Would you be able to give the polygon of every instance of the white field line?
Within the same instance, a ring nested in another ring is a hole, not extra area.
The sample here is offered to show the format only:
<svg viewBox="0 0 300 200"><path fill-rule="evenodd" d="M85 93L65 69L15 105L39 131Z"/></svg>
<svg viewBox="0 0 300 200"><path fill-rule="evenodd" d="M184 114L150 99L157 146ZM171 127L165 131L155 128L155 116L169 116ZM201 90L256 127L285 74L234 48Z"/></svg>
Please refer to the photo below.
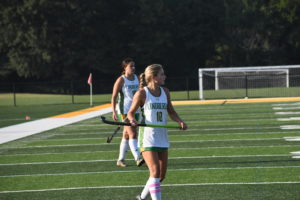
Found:
<svg viewBox="0 0 300 200"><path fill-rule="evenodd" d="M104 135L104 134L108 136L113 133L114 129L112 127L111 131L103 132L102 131L98 133L98 132L95 131L91 132L82 132L76 133L60 132L52 134L50 135L53 136L69 136L86 135L86 134L93 135ZM190 128L190 129L182 131L181 130L177 130L171 129L173 130L168 130L168 132L180 132L185 135L186 135L186 132L192 132L197 131L199 132L204 130ZM234 132L230 133L213 133L207 134L209 133L203 133L208 135L225 134L258 134L255 132ZM284 132L280 130L276 131L279 132L285 133L285 132ZM266 133L275 133L273 132L263 132ZM120 134L122 134L122 132L120 129ZM278 129L277 125L276 127L273 127ZM288 133L287 131L286 133ZM203 134L202 132L201 134Z"/></svg>
<svg viewBox="0 0 300 200"><path fill-rule="evenodd" d="M40 162L24 163L14 163L4 164L0 164L0 166L13 166L18 165L16 166L25 165L37 165L54 164L61 164L78 163L88 163L105 162L114 162L117 160L83 160L81 161L69 161L53 162ZM133 160L131 159L126 159L129 160Z"/></svg>
<svg viewBox="0 0 300 200"><path fill-rule="evenodd" d="M171 143L195 143L212 142L223 142L240 141L266 141L271 140L269 141L274 140L282 140L282 138L252 138L250 139L230 139L214 140L200 140L184 141L186 140L180 141L171 141Z"/></svg>
<svg viewBox="0 0 300 200"><path fill-rule="evenodd" d="M53 134L51 134L51 136L68 135L73 135L71 136L76 135L74 136L79 135L93 134L97 135L106 134L111 134L114 130L113 126L111 130L111 131L94 130L91 132L92 131L88 132L83 132L83 131L76 133L67 131L61 132L57 132ZM120 131L121 133L121 130Z"/></svg>
<svg viewBox="0 0 300 200"><path fill-rule="evenodd" d="M279 118L276 120L281 121L299 121L300 119L300 117L289 117L287 118Z"/></svg>
<svg viewBox="0 0 300 200"><path fill-rule="evenodd" d="M80 152L69 152L53 153L40 153L24 154L12 154L0 155L0 159L2 157L7 157L22 156L30 156L35 155L33 156L40 155L54 155L69 154L81 154L96 153L111 153L120 152L117 150L113 150L115 151L96 151Z"/></svg>
<svg viewBox="0 0 300 200"><path fill-rule="evenodd" d="M24 193L43 192L61 191L76 190L80 190L101 189L109 189L130 188L142 188L145 186L143 185L129 185L131 186L125 185L121 185L117 186L103 186L85 187L81 187L61 188L41 189L33 190L26 190L6 191L0 191L0 194L15 193ZM196 183L176 184L163 184L160 186L165 187L177 187L196 186L202 186L229 185L272 185L277 184L281 185L286 184L300 184L300 182L294 181L288 181L286 182L232 182L204 183Z"/></svg>
<svg viewBox="0 0 300 200"><path fill-rule="evenodd" d="M223 146L211 147L207 147L183 148L171 148L171 150L189 150L206 149L237 149L244 148L242 149L249 148L273 148L292 147L299 147L300 149L300 145L263 145L259 146ZM85 146L87 145L71 145L69 146L76 147ZM33 147L21 147L17 149L23 149L30 148L30 149ZM32 155L43 155L39 153L37 154L32 153L34 154L29 154ZM102 151L105 152L119 152L117 151ZM83 153L81 152L69 152L72 153ZM16 155L24 155L22 154L13 154ZM40 147L37 148L44 148L44 146ZM93 145L89 145L87 146L91 146ZM4 155L2 156L6 156L8 155ZM58 146L53 146L56 147ZM47 154L49 153L44 153ZM51 147L53 147L52 145ZM9 149L8 147L7 149ZM57 154L59 154L58 152Z"/></svg>
<svg viewBox="0 0 300 200"><path fill-rule="evenodd" d="M239 155L221 156L212 155L214 156L200 156L182 157L172 157L168 158L171 160L188 159L205 159L210 158L208 159L221 158L238 158L265 157L288 157L291 155L289 154L272 154L268 155ZM18 165L16 166L25 165L35 165L54 164L60 164L79 163L86 163L105 162L114 162L117 160L113 159L115 160L91 160L73 161L69 161L51 162L40 162L22 163L14 163L4 164L0 164L0 166L11 166ZM126 159L128 160L132 160L133 162L133 159Z"/></svg>
<svg viewBox="0 0 300 200"><path fill-rule="evenodd" d="M296 159L300 159L300 156L293 156L292 158Z"/></svg>
<svg viewBox="0 0 300 200"><path fill-rule="evenodd" d="M173 135L173 133L170 133L169 136L172 137L179 137L196 136L201 135L201 136L205 135L207 136L226 135L243 135L250 134L254 135L273 134L279 134L277 133L286 134L291 133L291 131L283 131L283 130L264 132L240 132L222 133L200 133L186 134L187 132L198 131L200 130L198 129L189 129L184 131L179 131L183 134L177 135ZM54 134L47 138L47 140L56 140L55 138L53 139L50 137L55 136L75 136L88 134L91 135L101 135L101 133L87 133L81 134L83 133L71 134L67 134L61 133L63 134ZM177 129L177 131L173 130L169 130L168 132L179 132ZM96 137L99 139L104 139L104 137ZM119 136L115 137L113 138L122 138ZM105 132L110 134L113 132ZM66 139L70 140L67 138L63 138L61 139ZM84 138L79 138L82 139L86 139ZM122 134L120 131L120 135ZM109 136L108 134L107 136ZM59 141L59 138L58 139Z"/></svg>
<svg viewBox="0 0 300 200"><path fill-rule="evenodd" d="M254 140L252 141L261 140L279 140L283 138L249 138L247 139L231 139L213 140L204 139L196 140L191 140L173 141L169 141L172 143L181 143L188 142L186 143L203 142L207 142L226 141L249 141ZM40 140L37 142L42 142L49 141L53 142L70 141L76 141L87 140L91 140L93 141L98 140L100 141L104 139L105 138L78 138L74 139L52 139ZM109 144L119 144L119 142L116 143L112 142ZM186 137L188 135L185 135L185 139ZM118 137L113 137L116 138Z"/></svg>
<svg viewBox="0 0 300 200"><path fill-rule="evenodd" d="M191 129L193 128L184 131L176 130L168 130L168 132L182 132L182 134L185 134L187 132L191 132L196 131L200 132L203 131L220 130L253 130L253 127L244 128L240 127L241 128L206 128L202 129L196 128L198 129ZM99 130L99 133L95 133L96 131L96 130L93 132L83 132L72 134L74 133L66 133L60 132L62 133L55 133L50 135L53 136L68 135L77 136L75 135L93 134L97 135L112 134L113 130L113 128L112 127L111 131L105 132L100 132ZM274 128L278 129L278 126L273 126L275 127L259 127L259 131L261 129L274 129ZM221 133L224 134L243 134L241 133ZM256 134L256 132L248 132L251 133ZM120 131L120 135L122 133L121 129ZM195 126L194 124L193 126ZM196 127L198 127L197 125ZM246 132L245 134L247 134Z"/></svg>
<svg viewBox="0 0 300 200"><path fill-rule="evenodd" d="M296 155L300 155L300 151L296 151L298 152L289 152L292 154Z"/></svg>
<svg viewBox="0 0 300 200"><path fill-rule="evenodd" d="M188 125L189 124L191 126L195 126L197 127L205 125L208 123L214 123L225 122L223 123L229 122L229 123L233 121L238 122L243 122L256 121L269 120L273 120L271 119L260 119L256 118L258 119L235 119L213 120L195 121L189 121ZM79 125L73 124L75 125L70 124L72 125L65 126L67 131L69 131L73 129L80 130L85 130L85 125ZM109 125L104 124L104 125L91 126L89 127L101 128L101 126L103 126L107 127ZM111 126L113 131L115 126ZM171 123L169 124L173 124L175 123Z"/></svg>
<svg viewBox="0 0 300 200"><path fill-rule="evenodd" d="M273 107L273 110L296 110L300 109L300 106L295 106L297 107Z"/></svg>
<svg viewBox="0 0 300 200"><path fill-rule="evenodd" d="M186 130L181 132L183 134L177 135L172 135L172 133L170 133L169 138L174 137L181 137L198 136L216 136L221 135L219 136L230 135L250 135L248 134L255 135L276 134L289 134L292 132L288 131L282 131L282 130L266 132L241 132L221 133L201 133L187 134L185 133L190 131L188 130ZM100 140L104 140L107 138L105 137L88 137L72 138L79 135L81 136L86 134L79 134L54 134L47 138L43 140L37 140L40 141L61 141L66 140L70 141L74 140L74 141L78 140L93 139ZM67 138L51 138L54 136L68 136L68 135L73 137ZM95 136L99 135L103 135L105 134L98 133L87 133L90 135L95 135ZM118 139L122 138L120 137L122 136L116 136L113 138ZM111 134L113 132L107 132L107 133ZM195 129L195 130L199 131L199 129ZM106 136L110 136L106 134L104 135ZM170 132L175 132L173 131L167 131ZM120 135L122 134L120 131Z"/></svg>
<svg viewBox="0 0 300 200"><path fill-rule="evenodd" d="M12 177L10 178L17 177L28 177L47 176L57 176L76 175L81 175L100 174L107 174L126 173L148 173L148 170L146 169L141 169L140 170L136 170L116 171L108 171L84 172L64 173L40 174L35 174L29 175L31 174L21 175L16 175L0 176L0 178L5 178ZM296 168L300 168L299 164L298 166L264 166L244 167L234 167L206 168L193 168L173 169L168 169L168 171L191 171L220 170L238 170L257 169L279 169Z"/></svg>
<svg viewBox="0 0 300 200"><path fill-rule="evenodd" d="M244 132L236 133L225 133L207 134L189 134L173 135L169 135L169 138L179 138L184 137L182 138L193 137L210 136L214 137L213 136L236 135L254 135L259 136L263 135L282 134L290 134L291 132L278 131L276 132L266 132L260 133L262 132L256 133L242 133ZM86 137L81 137L79 138L60 138L62 139L56 138L48 138L40 140L38 140L39 142L42 141L71 141L90 140L100 140L98 141L104 140L107 138L105 137ZM123 138L119 136L116 136L113 138L118 139ZM170 140L171 143L174 141ZM300 132L299 135L300 137Z"/></svg>
<svg viewBox="0 0 300 200"><path fill-rule="evenodd" d="M300 125L283 125L279 127L284 130L291 129L300 129Z"/></svg>
<svg viewBox="0 0 300 200"><path fill-rule="evenodd" d="M203 130L207 131L216 130L250 130L248 129L252 130L257 128L255 127L251 126L253 127L245 127L247 128L243 127L229 128L209 128L199 129L198 128L199 132ZM274 126L270 127L258 127L257 130L268 129L278 129L278 126Z"/></svg>
<svg viewBox="0 0 300 200"><path fill-rule="evenodd" d="M200 120L196 121L196 120L189 121L189 124L194 124L212 122L232 122L234 119L235 123L236 121L241 122L255 121L262 120L270 120L270 118L258 118L250 119L244 118L246 119L234 118L230 119L226 118L222 119L218 119L210 120L206 119L204 120ZM86 126L96 127L100 126L98 125L93 124L95 125L89 124L91 125L79 124L71 124L66 126L67 128L70 127L70 128L75 127L82 127ZM107 124L106 124L101 124L99 125L108 126ZM170 124L177 123L172 121L171 121Z"/></svg>
<svg viewBox="0 0 300 200"><path fill-rule="evenodd" d="M300 112L275 112L275 114L280 115L300 115Z"/></svg>
<svg viewBox="0 0 300 200"><path fill-rule="evenodd" d="M300 137L285 137L283 138L287 141L300 141Z"/></svg>
<svg viewBox="0 0 300 200"><path fill-rule="evenodd" d="M0 158L4 156L5 157L17 156L24 155L22 156L39 155L52 155L69 154L78 154L95 153L106 153L110 152L111 153L118 152L118 150L111 150L109 151L94 151L76 152L70 152L54 153L30 153L24 154L20 153L14 154L8 154L0 155ZM222 148L226 148L228 147L210 147L192 148L171 148L173 147L169 148L172 150L176 150L181 149L179 150L190 149L195 149L193 150L200 149L209 149ZM285 147L289 147L298 146L300 145L284 145L276 146L273 145L269 146L247 146L247 148L270 147L281 147L279 146ZM19 147L24 149L28 148L32 148L30 147ZM234 148L236 147L234 146L232 146L228 148ZM239 146L235 148L242 148ZM15 149L13 148L6 148L9 149Z"/></svg>
<svg viewBox="0 0 300 200"><path fill-rule="evenodd" d="M196 140L188 141L190 140L178 141L171 141L171 143L195 143L212 142L222 142L241 141L258 141L263 140L261 141L276 140L282 140L282 138L255 138L253 139L232 139L214 140ZM115 145L119 145L119 143L102 143L98 144L76 144L58 145L40 145L34 146L20 147L17 149L35 148L43 148L60 147L72 147L79 146L77 147L84 146L102 146ZM9 149L11 148L7 148L5 149Z"/></svg>
<svg viewBox="0 0 300 200"><path fill-rule="evenodd" d="M290 103L276 104L272 104L272 106L289 106L300 105L300 102L296 102L294 103Z"/></svg>
<svg viewBox="0 0 300 200"><path fill-rule="evenodd" d="M234 128L199 128L193 129L193 128L183 131L181 131L182 133L183 134L187 132L190 132L197 131L199 132L204 131L220 130L224 131L229 130L252 130L255 128L251 127L245 127L247 128L241 127L238 127ZM92 132L88 132L72 133L67 133L71 130L68 130L64 133L56 133L50 135L52 136L69 135L75 135L73 136L80 135L88 134L103 135L107 135L108 136L113 133L114 127L112 127L111 131L100 132L102 131L100 130L95 130ZM259 127L258 131L259 130L266 129L278 129L278 126L273 126L271 127ZM168 132L177 132L181 130L179 130L168 130ZM191 125L194 127L200 127L203 125ZM120 130L120 134L122 134L122 130ZM254 134L255 134L255 132L251 132ZM236 133L231 133L234 134Z"/></svg>

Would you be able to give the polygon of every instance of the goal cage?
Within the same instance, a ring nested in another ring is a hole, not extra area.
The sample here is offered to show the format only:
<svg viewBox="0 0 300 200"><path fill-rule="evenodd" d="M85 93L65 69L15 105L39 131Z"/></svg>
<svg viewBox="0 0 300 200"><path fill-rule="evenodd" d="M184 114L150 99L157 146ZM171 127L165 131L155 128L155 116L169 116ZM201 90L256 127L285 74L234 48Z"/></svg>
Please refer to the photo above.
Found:
<svg viewBox="0 0 300 200"><path fill-rule="evenodd" d="M272 97L291 97L300 96L300 65L287 65L285 66L268 66L246 67L218 68L199 68L199 96L200 100L209 99L217 99L240 98L249 98Z"/></svg>

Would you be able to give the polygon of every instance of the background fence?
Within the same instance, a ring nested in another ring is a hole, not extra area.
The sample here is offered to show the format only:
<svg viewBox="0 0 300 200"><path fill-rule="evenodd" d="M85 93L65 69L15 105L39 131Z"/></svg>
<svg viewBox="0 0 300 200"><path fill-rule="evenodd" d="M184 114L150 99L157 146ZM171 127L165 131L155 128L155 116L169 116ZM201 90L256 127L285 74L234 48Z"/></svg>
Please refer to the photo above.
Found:
<svg viewBox="0 0 300 200"><path fill-rule="evenodd" d="M27 82L5 83L0 83L0 105L9 105L36 104L73 104L84 103L88 104L90 102L89 95L89 86L86 80L79 80L75 81L61 81L39 82ZM215 89L215 77L208 77L204 78L204 99L219 99L242 98L279 97L291 97L300 96L300 74L295 75L290 75L289 83L289 87L283 84L282 86L274 84L281 77L272 76L257 78L253 82L253 77L249 76L238 77L226 76L219 76L220 81L220 85L218 90ZM165 86L168 87L171 92L172 100L195 100L199 99L199 81L198 77L168 77ZM106 103L110 102L113 85L115 80L110 80L106 79L98 80L93 80L93 100L94 104Z"/></svg>
<svg viewBox="0 0 300 200"><path fill-rule="evenodd" d="M24 100L28 104L30 100L32 105L36 102L38 104L49 104L70 103L74 104L79 103L89 103L90 88L86 80L80 80L76 81L60 81L38 82L27 82L5 83L0 83L0 105L18 105L23 104ZM174 77L167 79L166 88L167 86L170 90L175 92L171 99L175 100L198 99L198 78L184 77ZM93 80L93 101L95 104L102 103L106 103L110 102L113 85L116 80L97 80Z"/></svg>
<svg viewBox="0 0 300 200"><path fill-rule="evenodd" d="M203 76L203 99L219 99L242 98L251 98L274 97L295 97L300 96L300 75L297 74L287 76L285 75L242 75L244 76L238 75L236 76L232 75L228 76L229 75L218 76L217 78L213 76Z"/></svg>

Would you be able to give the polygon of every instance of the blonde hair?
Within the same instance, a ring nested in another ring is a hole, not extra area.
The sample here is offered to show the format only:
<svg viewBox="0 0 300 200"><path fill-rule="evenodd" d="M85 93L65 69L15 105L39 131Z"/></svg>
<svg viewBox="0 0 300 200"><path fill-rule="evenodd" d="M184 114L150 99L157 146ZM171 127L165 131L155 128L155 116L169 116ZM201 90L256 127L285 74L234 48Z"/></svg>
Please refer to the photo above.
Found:
<svg viewBox="0 0 300 200"><path fill-rule="evenodd" d="M143 73L139 76L140 80L140 88L146 87L149 82L150 82L152 78L158 75L159 71L163 69L162 65L158 64L153 64L148 66L147 66L144 72L145 73Z"/></svg>

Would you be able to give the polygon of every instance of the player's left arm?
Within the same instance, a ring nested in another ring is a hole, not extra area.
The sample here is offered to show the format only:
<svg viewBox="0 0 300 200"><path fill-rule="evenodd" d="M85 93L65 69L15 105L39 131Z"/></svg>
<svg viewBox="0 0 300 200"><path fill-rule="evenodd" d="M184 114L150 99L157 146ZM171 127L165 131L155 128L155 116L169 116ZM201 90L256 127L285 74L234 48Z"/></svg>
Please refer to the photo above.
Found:
<svg viewBox="0 0 300 200"><path fill-rule="evenodd" d="M188 128L186 123L181 119L175 110L170 99L170 93L168 89L167 88L163 88L166 94L167 98L168 105L167 108L168 113L171 119L177 122L183 130L186 130Z"/></svg>

